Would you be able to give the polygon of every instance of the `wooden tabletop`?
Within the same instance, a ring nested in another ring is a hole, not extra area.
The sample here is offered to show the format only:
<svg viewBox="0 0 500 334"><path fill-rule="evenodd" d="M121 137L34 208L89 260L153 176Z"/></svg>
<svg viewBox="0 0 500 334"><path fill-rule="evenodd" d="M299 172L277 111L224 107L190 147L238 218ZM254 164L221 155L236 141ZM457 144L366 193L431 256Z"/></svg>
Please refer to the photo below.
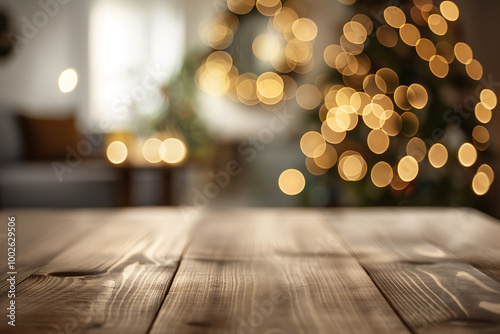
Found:
<svg viewBox="0 0 500 334"><path fill-rule="evenodd" d="M482 213L468 209L413 209L397 208L317 210L311 209L238 209L200 210L185 208L145 208L106 210L1 210L1 238L0 333L208 333L212 334L369 333L500 333L500 223ZM15 298L7 297L13 288L10 284L7 263L7 225L10 216L16 216ZM8 306L15 299L15 328L8 324Z"/></svg>

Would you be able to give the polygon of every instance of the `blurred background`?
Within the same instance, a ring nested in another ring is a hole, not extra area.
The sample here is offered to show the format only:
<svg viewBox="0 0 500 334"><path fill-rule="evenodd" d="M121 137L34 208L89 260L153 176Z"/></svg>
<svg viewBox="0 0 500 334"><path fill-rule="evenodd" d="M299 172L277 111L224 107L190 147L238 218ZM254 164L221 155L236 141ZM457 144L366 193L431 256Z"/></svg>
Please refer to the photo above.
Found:
<svg viewBox="0 0 500 334"><path fill-rule="evenodd" d="M496 91L500 85L499 1L485 0L480 3L468 1L280 0L96 0L88 1L64 0L16 1L0 0L0 207L101 207L163 205L187 205L200 209L210 206L361 206L388 205L472 206L500 218L498 183L493 178L500 173L497 104Z"/></svg>

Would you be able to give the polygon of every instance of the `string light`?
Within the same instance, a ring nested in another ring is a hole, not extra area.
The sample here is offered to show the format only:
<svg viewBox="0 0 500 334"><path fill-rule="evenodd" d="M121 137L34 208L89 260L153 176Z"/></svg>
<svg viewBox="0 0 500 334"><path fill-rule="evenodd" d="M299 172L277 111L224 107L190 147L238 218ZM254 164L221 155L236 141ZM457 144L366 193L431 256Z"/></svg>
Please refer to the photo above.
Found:
<svg viewBox="0 0 500 334"><path fill-rule="evenodd" d="M425 163L426 157L433 168L442 168L448 161L448 148L439 142L429 146L420 138L416 137L420 129L420 120L425 121L425 110L429 104L429 91L419 82L401 84L397 72L390 68L375 68L365 51L365 43L372 33L383 47L394 48L400 41L410 47L428 66L430 74L438 78L446 78L450 72L450 66L460 63L472 80L481 80L484 67L476 60L470 46L463 42L451 45L444 36L448 33L449 23L457 20L461 14L454 1L444 0L437 8L431 0L413 0L414 5L406 14L400 7L388 6L383 10L384 22L374 31L373 21L365 14L357 14L344 24L338 43L328 45L323 51L323 61L341 74L344 83L324 87L319 83L298 83L288 73L309 73L314 66L313 45L318 34L318 28L313 20L299 15L300 10L280 0L228 0L229 15L220 15L208 28L204 41L215 50L205 61L197 72L197 81L201 89L212 95L226 95L246 105L259 105L270 110L293 98L304 110L318 110L321 130L307 132L300 138L300 148L304 155L307 170L314 175L322 175L335 166L341 178L347 181L359 181L366 175L370 158L384 155L391 143L392 137L407 136L406 155L392 165L384 161L374 161L370 174L371 181L377 188L390 186L397 191L404 190L419 175L419 163ZM268 62L280 73L268 72L258 75L254 73L240 73L231 56L224 50L231 44L239 25L237 15L248 14L255 6L260 14L269 18L269 31L257 36L252 43L252 54L261 61ZM456 153L461 166L470 167L477 162L477 151L488 147L490 137L487 128L478 124L473 130L471 143L463 143ZM491 121L493 109L497 106L497 98L493 90L483 89L474 110L476 120L483 125ZM356 128L360 122L370 128L366 133L367 161L360 151L347 150L342 152L340 148L349 132ZM287 170L280 176L279 185L283 192L291 195L300 193L304 189L305 179L299 170ZM471 186L474 193L481 196L488 191L494 176L490 166L484 164L479 167L472 180ZM421 36L429 36L429 32L441 40L436 44L431 40ZM337 0L344 5L353 5L356 0ZM412 24L406 19L411 16Z"/></svg>

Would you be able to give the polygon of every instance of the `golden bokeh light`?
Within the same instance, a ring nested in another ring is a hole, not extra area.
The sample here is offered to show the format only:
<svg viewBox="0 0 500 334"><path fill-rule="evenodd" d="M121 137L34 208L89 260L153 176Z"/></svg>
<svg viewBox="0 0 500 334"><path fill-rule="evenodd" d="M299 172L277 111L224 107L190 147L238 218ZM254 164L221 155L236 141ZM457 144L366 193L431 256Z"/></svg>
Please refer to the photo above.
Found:
<svg viewBox="0 0 500 334"><path fill-rule="evenodd" d="M480 100L486 108L490 109L490 110L494 109L497 105L497 97L495 93L492 90L488 89L483 89L480 94Z"/></svg>
<svg viewBox="0 0 500 334"><path fill-rule="evenodd" d="M400 8L393 6L388 6L384 11L384 16L385 20L391 27L396 28L401 28L406 22L406 17L404 13Z"/></svg>
<svg viewBox="0 0 500 334"><path fill-rule="evenodd" d="M356 21L349 21L344 25L343 29L344 35L349 42L356 44L361 44L365 42L367 37L367 32L364 26L360 23Z"/></svg>
<svg viewBox="0 0 500 334"><path fill-rule="evenodd" d="M315 159L308 157L306 157L305 161L305 165L308 172L313 175L318 176L323 175L328 172L328 169L325 169L320 167L316 164Z"/></svg>
<svg viewBox="0 0 500 334"><path fill-rule="evenodd" d="M476 104L475 109L475 115L478 120L482 123L486 124L490 121L492 117L492 113L491 109L487 108L482 102L480 102Z"/></svg>
<svg viewBox="0 0 500 334"><path fill-rule="evenodd" d="M367 144L371 151L377 154L381 154L383 153L388 149L390 142L388 135L382 130L378 129L377 129L370 131L370 132L367 137Z"/></svg>
<svg viewBox="0 0 500 334"><path fill-rule="evenodd" d="M325 140L332 144L338 144L342 142L345 139L346 135L346 131L344 131L338 132L331 129L327 121L326 121L322 123L321 129L321 133Z"/></svg>
<svg viewBox="0 0 500 334"><path fill-rule="evenodd" d="M321 94L319 90L313 85L309 84L304 84L297 89L296 94L296 98L297 102L302 109L312 110L316 108L320 104L321 100Z"/></svg>
<svg viewBox="0 0 500 334"><path fill-rule="evenodd" d="M431 31L437 35L441 36L445 35L448 29L448 25L446 21L441 15L437 14L431 14L428 18L427 22L429 27Z"/></svg>
<svg viewBox="0 0 500 334"><path fill-rule="evenodd" d="M362 179L366 175L367 169L366 161L363 158L358 152L352 151L345 151L339 159L338 168L339 174L344 180L349 181L358 181Z"/></svg>
<svg viewBox="0 0 500 334"><path fill-rule="evenodd" d="M398 170L398 174L402 181L409 182L415 179L418 174L419 170L418 162L417 161L414 157L410 156L405 156L399 161L397 169Z"/></svg>
<svg viewBox="0 0 500 334"><path fill-rule="evenodd" d="M376 32L377 40L384 46L389 48L393 47L397 44L398 40L398 34L395 29L391 27L386 25L383 25L378 28Z"/></svg>
<svg viewBox="0 0 500 334"><path fill-rule="evenodd" d="M401 118L399 114L395 112L393 112L389 118L385 121L382 127L382 130L390 136L395 136L399 134L401 130L402 126L402 122Z"/></svg>
<svg viewBox="0 0 500 334"><path fill-rule="evenodd" d="M466 167L470 167L471 166L476 162L477 158L477 151L475 147L470 143L465 143L460 146L458 153L458 157L461 164Z"/></svg>
<svg viewBox="0 0 500 334"><path fill-rule="evenodd" d="M427 153L426 146L423 140L419 138L415 137L411 139L410 140L407 145L406 148L407 155L412 156L418 162L422 161L425 157Z"/></svg>
<svg viewBox="0 0 500 334"><path fill-rule="evenodd" d="M168 138L162 142L158 150L160 156L162 160L170 164L177 164L183 161L187 154L187 148L183 141L179 139L175 138Z"/></svg>
<svg viewBox="0 0 500 334"><path fill-rule="evenodd" d="M487 164L483 164L478 168L477 173L479 173L481 172L488 176L489 182L491 184L492 184L494 180L494 172L492 168L492 167Z"/></svg>
<svg viewBox="0 0 500 334"><path fill-rule="evenodd" d="M435 168L439 168L443 167L446 163L448 159L448 152L446 148L443 144L439 143L436 143L430 147L428 154L428 158L431 165Z"/></svg>
<svg viewBox="0 0 500 334"><path fill-rule="evenodd" d="M474 175L472 182L472 188L475 193L480 196L481 196L487 193L491 185L488 177L485 173L481 172L479 172Z"/></svg>
<svg viewBox="0 0 500 334"><path fill-rule="evenodd" d="M428 101L428 95L426 90L422 85L418 84L414 84L410 85L407 90L407 97L408 101L411 105L413 107L417 109L423 109L426 105Z"/></svg>
<svg viewBox="0 0 500 334"><path fill-rule="evenodd" d="M288 195L296 195L300 193L304 189L305 185L305 179L302 173L296 169L290 169L283 171L279 177L278 183L280 190L284 193Z"/></svg>
<svg viewBox="0 0 500 334"><path fill-rule="evenodd" d="M402 124L401 133L406 136L408 137L412 137L418 132L419 126L419 122L418 118L414 113L410 112L404 112L401 116Z"/></svg>
<svg viewBox="0 0 500 334"><path fill-rule="evenodd" d="M312 47L309 43L301 41L297 39L293 39L286 44L285 50L285 54L288 60L295 63L301 65L305 64L311 60L312 56Z"/></svg>
<svg viewBox="0 0 500 334"><path fill-rule="evenodd" d="M380 68L375 74L375 83L379 90L384 93L391 94L395 91L399 84L399 78L396 72L389 68Z"/></svg>
<svg viewBox="0 0 500 334"><path fill-rule="evenodd" d="M318 31L316 24L311 19L305 18L299 18L293 22L292 27L292 31L296 38L302 41L307 41L305 42L311 41L315 39Z"/></svg>
<svg viewBox="0 0 500 334"><path fill-rule="evenodd" d="M113 141L113 142L109 144L106 151L106 155L109 161L113 163L114 164L119 164L125 161L128 155L128 151L127 147L123 142L119 141Z"/></svg>
<svg viewBox="0 0 500 334"><path fill-rule="evenodd" d="M341 54L345 52L343 48L341 46L334 44L333 44L326 47L323 54L325 62L327 65L333 68L337 68L336 63L337 57Z"/></svg>
<svg viewBox="0 0 500 334"><path fill-rule="evenodd" d="M332 167L336 164L337 160L337 152L334 147L330 145L326 145L326 148L323 154L317 157L313 158L317 166L323 169L328 169Z"/></svg>
<svg viewBox="0 0 500 334"><path fill-rule="evenodd" d="M272 35L268 33L264 33L257 36L254 40L252 44L252 50L255 56L259 59L265 61L270 61L275 58L280 54L280 43L277 37Z"/></svg>
<svg viewBox="0 0 500 334"><path fill-rule="evenodd" d="M162 145L162 141L156 138L148 138L144 143L142 147L142 154L145 160L151 163L157 163L161 161L162 160L162 156L160 154L160 146Z"/></svg>
<svg viewBox="0 0 500 334"><path fill-rule="evenodd" d="M227 5L229 10L235 14L239 15L243 15L249 13L253 8L255 4L255 0L227 0Z"/></svg>
<svg viewBox="0 0 500 334"><path fill-rule="evenodd" d="M259 101L257 96L256 85L257 75L250 73L241 74L237 79L235 84L237 97L240 102L246 105L256 105Z"/></svg>
<svg viewBox="0 0 500 334"><path fill-rule="evenodd" d="M374 185L381 188L388 186L391 182L393 178L393 170L391 166L387 163L383 161L380 161L373 166L371 173L371 179Z"/></svg>
<svg viewBox="0 0 500 334"><path fill-rule="evenodd" d="M472 50L468 44L461 42L457 42L454 48L454 50L455 56L457 60L463 64L467 65L471 62L473 58L473 54Z"/></svg>
<svg viewBox="0 0 500 334"><path fill-rule="evenodd" d="M273 72L265 72L258 77L256 81L257 95L261 101L266 104L275 104L280 101L284 94L284 83L282 78L277 74Z"/></svg>
<svg viewBox="0 0 500 334"><path fill-rule="evenodd" d="M257 0L256 3L256 7L257 9L262 15L267 16L273 16L277 14L281 10L282 6L282 4L280 0Z"/></svg>
<svg viewBox="0 0 500 334"><path fill-rule="evenodd" d="M273 26L277 31L282 32L291 24L298 19L299 19L298 15L294 9L287 7L283 7L273 18Z"/></svg>
<svg viewBox="0 0 500 334"><path fill-rule="evenodd" d="M449 21L455 21L458 19L459 15L459 9L457 5L454 2L450 1L442 1L440 5L440 10L443 17Z"/></svg>
<svg viewBox="0 0 500 334"><path fill-rule="evenodd" d="M301 138L300 143L300 147L303 154L311 158L319 157L325 152L327 144L326 144L325 140L321 134L315 131L309 131L304 134Z"/></svg>
<svg viewBox="0 0 500 334"><path fill-rule="evenodd" d="M358 22L363 25L363 26L365 30L368 35L372 33L373 29L373 23L371 19L367 16L363 14L355 14L357 15L353 16L352 21Z"/></svg>
<svg viewBox="0 0 500 334"><path fill-rule="evenodd" d="M76 87L78 82L78 77L77 72L73 69L70 68L63 71L60 75L58 81L58 86L61 92L66 93L73 91Z"/></svg>
<svg viewBox="0 0 500 334"><path fill-rule="evenodd" d="M474 140L482 144L486 143L489 141L490 137L488 130L483 126L479 125L477 125L473 130L472 135Z"/></svg>
<svg viewBox="0 0 500 334"><path fill-rule="evenodd" d="M404 85L401 85L395 90L394 95L394 100L396 104L400 109L405 110L410 110L412 107L408 100L408 93L407 95L408 90L408 86Z"/></svg>
<svg viewBox="0 0 500 334"><path fill-rule="evenodd" d="M482 66L479 61L473 59L467 64L466 65L466 71L470 78L474 79L475 80L479 80L482 78L483 74L483 70Z"/></svg>
<svg viewBox="0 0 500 334"><path fill-rule="evenodd" d="M364 78L363 83L363 90L371 97L372 97L378 94L385 94L387 89L387 86L384 80L378 80L378 86L377 83L377 76L374 74L369 74Z"/></svg>
<svg viewBox="0 0 500 334"><path fill-rule="evenodd" d="M449 71L449 65L445 58L443 56L439 55L433 55L429 61L429 66L431 71L435 76L439 78L443 78L446 77Z"/></svg>
<svg viewBox="0 0 500 334"><path fill-rule="evenodd" d="M418 42L420 39L420 33L417 27L416 28L413 24L407 23L400 28L399 33L402 41L406 44L410 46L416 46Z"/></svg>
<svg viewBox="0 0 500 334"><path fill-rule="evenodd" d="M436 47L433 42L428 39L424 38L419 39L419 40L416 45L416 51L419 56L423 59L427 61L428 61L435 55L437 51Z"/></svg>

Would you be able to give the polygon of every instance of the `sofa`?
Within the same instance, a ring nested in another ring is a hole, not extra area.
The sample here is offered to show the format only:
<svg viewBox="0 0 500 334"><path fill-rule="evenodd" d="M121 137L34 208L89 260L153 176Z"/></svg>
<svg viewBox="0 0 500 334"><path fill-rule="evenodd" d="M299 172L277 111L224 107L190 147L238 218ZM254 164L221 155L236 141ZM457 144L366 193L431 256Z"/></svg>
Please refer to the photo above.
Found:
<svg viewBox="0 0 500 334"><path fill-rule="evenodd" d="M31 116L15 107L3 106L0 110L0 208L29 207L62 207L66 208L85 207L109 207L117 205L117 193L120 176L117 170L109 167L109 162L103 158L102 140L91 140L78 131L74 117L68 115L61 117L49 117ZM97 134L92 134L94 138L98 138Z"/></svg>

